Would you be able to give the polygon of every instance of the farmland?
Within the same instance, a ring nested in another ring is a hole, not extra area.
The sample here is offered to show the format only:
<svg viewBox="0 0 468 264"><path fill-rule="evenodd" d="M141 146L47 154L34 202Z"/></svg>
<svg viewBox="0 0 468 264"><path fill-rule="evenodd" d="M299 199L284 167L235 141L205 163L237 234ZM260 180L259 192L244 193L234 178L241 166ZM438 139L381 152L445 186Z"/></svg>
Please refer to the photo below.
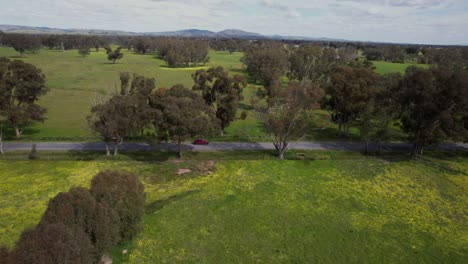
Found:
<svg viewBox="0 0 468 264"><path fill-rule="evenodd" d="M232 152L232 160L219 160L223 155L219 153L194 154L183 162L176 161L170 156L124 156L117 160L105 160L93 154L78 153L66 159L43 155L42 161L25 161L10 155L11 159L0 161L0 208L0 243L12 247L22 231L36 225L45 209L48 199L73 186L89 186L90 180L98 171L110 168L131 171L140 176L147 193L147 207L143 222L143 229L134 240L115 249L114 261L128 263L156 263L192 262L215 263L280 262L284 261L334 263L365 262L403 262L407 263L438 262L461 263L467 256L466 244L468 239L467 187L468 161L466 155L429 156L417 162L401 159L397 156L389 159L367 158L356 153L334 152L308 152L305 160L299 160L291 153L288 160L280 162L269 156L253 152L240 153L242 160ZM177 175L181 168L192 170L187 174ZM122 249L130 249L130 254L122 259Z"/></svg>
<svg viewBox="0 0 468 264"><path fill-rule="evenodd" d="M157 82L157 87L168 87L180 83L188 87L192 86L191 74L198 68L169 68L164 61L157 58L153 55L139 55L124 49L124 58L114 65L109 62L103 49L98 52L93 51L88 57L82 58L76 50L61 51L44 49L34 54L26 54L26 58L19 58L17 53L11 48L0 47L0 57L4 56L22 59L41 68L46 76L49 89L48 94L40 99L39 103L48 109L45 123L37 123L27 128L24 133L24 140L57 141L63 140L72 141L94 141L98 139L92 134L87 124L86 119L92 105L104 100L115 92L119 84L119 73L126 71L155 78ZM258 123L255 114L250 105L250 98L254 95L259 87L251 83L244 91L244 100L241 105L239 112L246 110L248 115L246 120L236 120L226 131L225 136L215 140L228 141L259 141L268 139ZM227 52L218 52L213 50L209 52L210 62L204 67L217 66L222 66L229 71L231 75L238 74L246 76L246 73L240 60L242 53L238 52L231 54ZM328 113L324 111L319 111L314 122L315 128L326 128L325 132L321 133L312 132L309 138L311 140L336 140L336 126L329 121ZM380 73L401 72L410 64L395 64L384 62L375 62L376 71ZM13 137L13 131L6 131L7 139Z"/></svg>

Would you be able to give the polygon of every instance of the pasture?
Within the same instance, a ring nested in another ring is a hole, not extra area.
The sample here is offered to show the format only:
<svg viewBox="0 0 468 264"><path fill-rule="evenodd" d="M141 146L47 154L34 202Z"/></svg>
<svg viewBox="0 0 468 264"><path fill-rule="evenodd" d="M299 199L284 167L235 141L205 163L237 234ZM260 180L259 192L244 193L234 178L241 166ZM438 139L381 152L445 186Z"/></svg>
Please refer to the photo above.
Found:
<svg viewBox="0 0 468 264"><path fill-rule="evenodd" d="M393 63L385 61L373 61L374 66L376 67L375 71L380 74L399 73L405 74L404 73L407 67L411 66L415 66L423 68L429 68L429 64L422 64L402 63Z"/></svg>
<svg viewBox="0 0 468 264"><path fill-rule="evenodd" d="M93 175L106 168L129 170L137 174L145 184L147 195L147 206L142 230L134 240L115 249L113 255L116 263L173 263L178 262L221 263L285 262L308 263L314 262L327 263L443 263L461 263L467 258L468 228L467 194L468 182L468 158L465 154L459 157L447 155L442 158L431 156L416 162L397 158L389 159L369 159L356 153L334 152L307 152L306 157L310 160L297 160L294 153L290 153L289 160L279 162L270 156L253 152L241 154L244 160L239 160L234 152L231 160L219 160L221 153L192 154L191 159L176 163L171 156L155 158L143 157L137 154L116 160L106 160L82 153L69 160L50 160L27 161L14 159L0 161L0 243L12 247L24 229L34 226L39 220L50 198L72 186L88 186ZM129 249L130 254L123 258L121 254L122 249ZM192 170L187 174L178 174L182 168ZM88 161L77 161L77 157L90 159Z"/></svg>
<svg viewBox="0 0 468 264"><path fill-rule="evenodd" d="M126 71L155 78L157 82L157 87L168 87L180 83L188 87L192 86L191 74L198 68L169 68L164 61L157 58L153 55L140 55L123 49L124 57L114 65L109 62L103 48L98 52L93 50L90 55L84 58L80 56L76 50L63 51L43 49L34 54L26 54L25 58L19 58L17 53L11 48L5 47L0 47L0 56L22 59L39 67L45 73L50 91L40 99L39 103L48 109L46 116L47 120L43 123L37 123L26 128L22 140L49 141L94 141L99 139L92 134L87 124L86 119L92 105L104 100L110 95L116 92L120 84L119 73ZM239 113L245 110L249 114L246 120L236 120L225 132L225 136L213 140L226 141L263 141L269 139L257 122L257 118L250 104L250 100L255 94L259 86L251 83L244 91L244 100L240 106ZM217 52L212 50L209 54L210 61L205 68L212 66L221 66L228 70L231 75L238 74L246 76L246 73L240 60L242 53ZM324 111L318 111L313 126L309 140L340 140L336 135L336 126L330 121L328 113ZM384 62L374 62L379 73L402 72L409 64L395 64ZM14 132L7 129L6 134L6 139L13 139ZM357 131L353 130L353 135L357 138ZM325 127L325 131L319 133L320 129ZM396 134L401 134L397 129Z"/></svg>

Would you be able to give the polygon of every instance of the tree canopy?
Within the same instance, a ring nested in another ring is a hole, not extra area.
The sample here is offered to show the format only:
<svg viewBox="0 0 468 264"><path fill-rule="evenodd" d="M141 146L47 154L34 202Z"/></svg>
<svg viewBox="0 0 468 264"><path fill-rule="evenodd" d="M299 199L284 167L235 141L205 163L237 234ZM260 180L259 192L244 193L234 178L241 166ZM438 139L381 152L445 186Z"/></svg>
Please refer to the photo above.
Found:
<svg viewBox="0 0 468 264"><path fill-rule="evenodd" d="M5 116L7 122L15 128L16 136L19 139L23 131L21 127L29 124L35 121L45 121L44 115L47 110L37 104L39 97L47 93L46 80L40 69L31 64L18 60L10 60L6 58L0 58L0 115Z"/></svg>

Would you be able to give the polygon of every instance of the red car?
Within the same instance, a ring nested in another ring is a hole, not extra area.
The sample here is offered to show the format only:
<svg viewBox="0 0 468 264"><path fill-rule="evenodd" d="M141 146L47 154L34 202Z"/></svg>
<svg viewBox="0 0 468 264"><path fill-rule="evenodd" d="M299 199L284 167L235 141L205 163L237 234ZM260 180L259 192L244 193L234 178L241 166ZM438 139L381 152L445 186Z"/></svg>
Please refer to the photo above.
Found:
<svg viewBox="0 0 468 264"><path fill-rule="evenodd" d="M206 140L201 138L196 139L193 143L195 145L207 145L210 143Z"/></svg>

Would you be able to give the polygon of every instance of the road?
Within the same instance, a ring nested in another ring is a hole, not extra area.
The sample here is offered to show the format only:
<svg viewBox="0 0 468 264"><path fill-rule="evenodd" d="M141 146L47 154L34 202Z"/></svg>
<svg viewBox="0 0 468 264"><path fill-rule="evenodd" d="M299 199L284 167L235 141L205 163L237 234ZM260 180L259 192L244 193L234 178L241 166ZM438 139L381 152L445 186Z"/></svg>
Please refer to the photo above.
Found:
<svg viewBox="0 0 468 264"><path fill-rule="evenodd" d="M199 145L184 144L183 149L186 151L222 151L245 150L274 150L274 145L270 142L214 142L203 146ZM98 142L85 143L73 142L41 142L35 143L38 151L105 151L105 144ZM292 145L290 149L303 150L342 150L359 151L364 149L364 144L359 142L297 142ZM176 150L176 145L168 143L163 143L159 145L150 145L146 143L123 143L118 150L138 151ZM3 142L3 148L5 152L11 151L30 150L34 142L27 143L25 142ZM456 143L446 143L426 148L449 151L459 150L464 151L468 151L468 144ZM387 151L405 151L410 150L412 145L407 143L386 143L382 145L382 150ZM375 149L375 145L371 144L370 150Z"/></svg>

